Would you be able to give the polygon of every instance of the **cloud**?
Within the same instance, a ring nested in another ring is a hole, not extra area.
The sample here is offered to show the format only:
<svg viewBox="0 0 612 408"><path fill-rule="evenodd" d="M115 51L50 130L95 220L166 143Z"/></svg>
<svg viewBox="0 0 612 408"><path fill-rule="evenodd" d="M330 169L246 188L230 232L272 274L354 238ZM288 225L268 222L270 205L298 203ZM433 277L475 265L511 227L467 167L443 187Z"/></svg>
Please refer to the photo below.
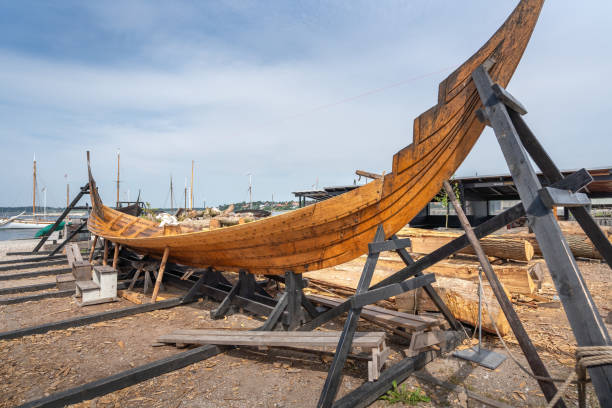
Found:
<svg viewBox="0 0 612 408"><path fill-rule="evenodd" d="M133 199L141 188L144 199L156 206L169 205L168 192L170 173L179 187L190 173L191 159L196 160L196 202L219 203L246 199L247 172L254 173L255 199L290 198L289 192L318 185L352 184L356 168L374 171L390 170L392 154L412 141L412 119L436 103L438 82L482 44L505 18L515 2L503 2L503 7L482 7L483 1L466 4L338 2L331 4L226 2L217 4L184 2L131 2L110 7L104 3L77 3L74 23L65 7L46 10L45 35L23 31L26 27L10 25L0 28L35 46L0 41L0 135L8 169L0 177L5 192L0 205L21 205L29 202L32 153L37 152L40 174L48 188L48 203L60 205L64 202L64 174L68 172L73 188L85 182L84 150L92 149L93 167L104 201L113 202L116 148L121 148L123 190ZM541 21L510 88L530 109L529 120L563 167L607 165L610 149L588 149L575 135L587 132L592 140L603 142L607 131L598 116L610 111L604 103L612 86L601 80L610 69L610 59L590 48L604 46L608 26L585 27L584 19L595 18L580 10L569 13L565 2L546 3ZM508 172L491 133L487 132L457 174L466 175ZM61 51L50 43L69 44ZM350 98L377 89L382 90L354 99ZM583 152L567 155L567 149ZM596 31L599 42L590 38ZM569 23L571 34L563 32ZM578 75L588 67L588 75ZM581 55L574 61L568 55ZM402 81L401 86L386 86Z"/></svg>

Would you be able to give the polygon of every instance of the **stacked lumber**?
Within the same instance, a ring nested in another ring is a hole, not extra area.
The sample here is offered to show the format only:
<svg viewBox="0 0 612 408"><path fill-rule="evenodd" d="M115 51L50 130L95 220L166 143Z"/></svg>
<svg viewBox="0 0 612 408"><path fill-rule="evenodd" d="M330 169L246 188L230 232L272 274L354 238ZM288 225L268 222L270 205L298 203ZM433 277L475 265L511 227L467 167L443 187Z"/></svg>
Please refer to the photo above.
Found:
<svg viewBox="0 0 612 408"><path fill-rule="evenodd" d="M436 274L436 281L433 285L438 291L458 320L471 325L476 325L478 320L478 283L477 279L478 268L476 264L471 264L469 271L467 266L458 274L462 277L446 277ZM326 295L332 294L347 296L353 295L362 272L365 259L363 257L342 265L322 270L305 273L304 277L308 279L310 283L307 292ZM438 311L423 289L418 289L376 304L384 307L411 313L419 311ZM484 298L489 306L489 310L483 319L483 330L494 333L494 328L490 319L494 319L502 335L508 333L509 325L500 309L491 289L485 280L484 287ZM372 285L396 272L402 265L398 257L386 256L380 257L372 281ZM453 267L447 266L446 274L452 275ZM511 274L501 274L500 279L507 280ZM521 265L525 273L522 275L527 276L527 265ZM425 272L436 272L430 268ZM510 291L506 290L506 295L510 297ZM523 288L529 284L522 284Z"/></svg>
<svg viewBox="0 0 612 408"><path fill-rule="evenodd" d="M539 260L528 263L509 263L501 265L492 265L493 269L500 281L509 292L513 294L532 295L541 285L542 275L538 273L536 265L543 263L545 261ZM427 268L425 272L433 273L438 277L440 276L452 278L457 278L476 282L478 279L478 272L481 265L477 262L466 260L453 259L449 260L441 261L432 266ZM405 266L398 256L393 254L386 254L383 256L379 257L378 266L383 266L387 267L391 270L398 270Z"/></svg>
<svg viewBox="0 0 612 408"><path fill-rule="evenodd" d="M489 256L505 259L510 259L520 261L530 261L534 255L534 249L530 241L523 237L519 237L503 235L492 235L479 240L485 253ZM411 253L428 254L464 234L459 232L447 231L441 231L404 227L396 234L402 238L411 238ZM458 252L464 254L475 254L471 245Z"/></svg>

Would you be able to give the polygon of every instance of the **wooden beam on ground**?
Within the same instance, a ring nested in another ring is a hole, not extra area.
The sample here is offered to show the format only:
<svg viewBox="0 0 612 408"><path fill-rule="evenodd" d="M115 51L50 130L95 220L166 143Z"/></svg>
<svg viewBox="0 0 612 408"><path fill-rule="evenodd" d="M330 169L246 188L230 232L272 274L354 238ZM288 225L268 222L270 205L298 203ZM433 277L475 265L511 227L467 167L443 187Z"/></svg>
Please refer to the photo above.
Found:
<svg viewBox="0 0 612 408"><path fill-rule="evenodd" d="M14 280L42 276L55 275L67 273L71 272L73 270L70 268L63 268L59 269L45 269L47 270L28 272L15 274L5 275L0 275L0 281L7 280Z"/></svg>
<svg viewBox="0 0 612 408"><path fill-rule="evenodd" d="M166 247L163 254L162 259L157 277L151 300L152 303L155 303L158 294L165 269L167 260L169 255L169 252L170 248Z"/></svg>
<svg viewBox="0 0 612 408"><path fill-rule="evenodd" d="M51 260L66 259L66 255L55 255L51 257L45 256L41 256L25 258L4 260L0 261L0 265L6 265L13 264L26 263L30 262L31 263L51 261ZM31 253L26 253L29 254Z"/></svg>
<svg viewBox="0 0 612 408"><path fill-rule="evenodd" d="M0 340L11 339L36 334L40 334L55 330L60 330L72 327L77 327L137 314L167 308L175 307L183 303L181 298L174 298L152 304L152 303L145 304L107 311L94 314L47 323L35 326L27 327L0 333Z"/></svg>
<svg viewBox="0 0 612 408"><path fill-rule="evenodd" d="M12 264L0 267L0 272L5 271L19 270L37 268L66 264L66 259L65 258L61 259L57 259L48 261L40 262L29 263L19 264Z"/></svg>
<svg viewBox="0 0 612 408"><path fill-rule="evenodd" d="M4 288L0 288L0 295L13 294L17 293L30 292L48 289L56 287L56 282L50 282L48 283L37 284L22 286L10 287Z"/></svg>

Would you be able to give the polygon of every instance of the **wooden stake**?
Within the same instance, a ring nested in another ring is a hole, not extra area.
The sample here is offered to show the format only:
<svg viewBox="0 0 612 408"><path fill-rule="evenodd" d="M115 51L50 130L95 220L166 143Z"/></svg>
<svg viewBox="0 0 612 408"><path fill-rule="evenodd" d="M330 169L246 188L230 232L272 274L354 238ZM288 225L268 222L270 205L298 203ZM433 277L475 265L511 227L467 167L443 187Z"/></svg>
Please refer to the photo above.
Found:
<svg viewBox="0 0 612 408"><path fill-rule="evenodd" d="M94 255L94 251L96 247L98 240L98 235L94 236L93 244L92 245L89 256L89 262L91 263L93 260Z"/></svg>
<svg viewBox="0 0 612 408"><path fill-rule="evenodd" d="M128 288L128 290L132 290L135 285L135 284L143 270L143 267L144 266L140 265L137 270Z"/></svg>
<svg viewBox="0 0 612 408"><path fill-rule="evenodd" d="M151 300L152 303L155 303L163 276L165 268L169 253L169 247L165 247L162 259L157 277Z"/></svg>
<svg viewBox="0 0 612 408"><path fill-rule="evenodd" d="M115 247L113 261L112 268L116 270L117 266L119 253L121 249L121 246L117 243L115 243Z"/></svg>
<svg viewBox="0 0 612 408"><path fill-rule="evenodd" d="M102 265L105 266L107 265L108 257L108 240L106 239L104 239L104 246L103 261Z"/></svg>

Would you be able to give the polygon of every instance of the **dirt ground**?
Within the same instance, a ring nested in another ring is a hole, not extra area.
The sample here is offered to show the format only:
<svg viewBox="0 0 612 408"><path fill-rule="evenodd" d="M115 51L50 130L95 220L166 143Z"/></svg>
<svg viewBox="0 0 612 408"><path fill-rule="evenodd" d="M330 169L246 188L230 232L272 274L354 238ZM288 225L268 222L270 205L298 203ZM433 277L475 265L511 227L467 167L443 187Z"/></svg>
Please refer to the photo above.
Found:
<svg viewBox="0 0 612 408"><path fill-rule="evenodd" d="M254 316L238 313L221 320L211 320L209 313L219 303L202 300L194 304L156 311L90 325L0 342L0 407L11 407L184 351L171 346L151 347L157 337L178 328L222 328L249 329L261 325L263 320ZM321 354L275 349L264 351L244 347L231 350L214 357L96 399L75 405L79 407L283 407L308 407L315 406L332 358ZM535 381L508 359L497 369L493 371L445 354L422 370L441 380L460 386L453 392L412 377L405 381L409 389L422 388L432 401L419 403L423 407L475 407L483 405L472 400L464 401L465 390L514 406L545 406L545 400ZM520 316L552 375L564 378L572 372L574 340L562 308L538 308L515 306ZM128 301L79 308L72 298L57 298L0 307L0 332L131 305ZM580 262L580 266L602 315L606 316L612 309L610 269L605 264ZM367 381L367 367L364 361L349 361L338 398ZM408 347L406 340L389 333L388 343L392 349L389 365L402 358L402 350ZM484 347L507 354L497 339L486 335ZM525 360L511 335L506 340L513 355L526 366ZM343 321L339 319L326 325L325 329L339 330ZM379 327L361 321L359 329L381 331ZM23 284L49 282L48 276L26 280ZM596 407L596 399L589 385L589 403ZM572 388L566 401L574 403L576 392ZM0 281L0 288L15 285L13 281ZM373 407L384 407L389 403L378 400ZM11 293L0 298L19 296Z"/></svg>

